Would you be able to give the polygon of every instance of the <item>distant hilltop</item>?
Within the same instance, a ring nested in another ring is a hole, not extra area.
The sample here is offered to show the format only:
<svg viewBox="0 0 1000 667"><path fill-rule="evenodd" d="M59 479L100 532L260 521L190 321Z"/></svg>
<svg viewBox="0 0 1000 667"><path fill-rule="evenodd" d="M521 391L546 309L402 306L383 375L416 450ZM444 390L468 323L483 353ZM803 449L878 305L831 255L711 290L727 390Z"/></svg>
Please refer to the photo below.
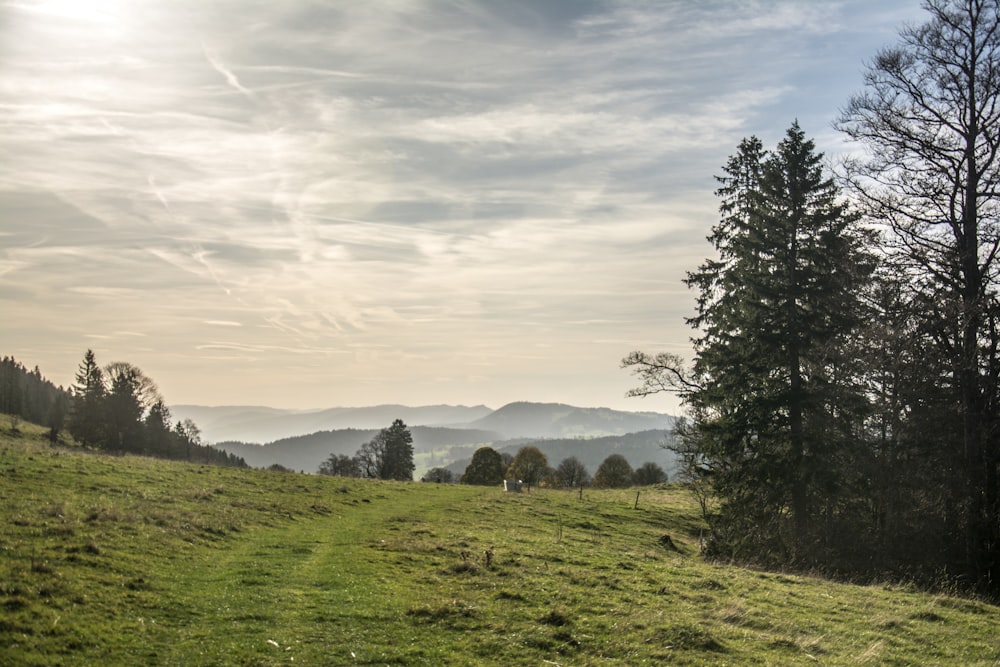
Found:
<svg viewBox="0 0 1000 667"><path fill-rule="evenodd" d="M251 443L261 443L328 430L347 429L378 429L386 426L396 419L401 419L410 426L429 426L488 431L496 434L498 439L592 437L624 434L656 429L671 429L675 418L664 413L619 411L606 408L584 408L557 403L513 402L495 410L482 405L472 406L431 405L423 406L382 405L356 408L339 407L315 410L278 409L258 406L215 406L181 405L171 406L171 414L178 419L192 419L199 427L206 442L237 441Z"/></svg>
<svg viewBox="0 0 1000 667"><path fill-rule="evenodd" d="M633 412L619 411L606 408L583 408L556 403L513 402L469 423L466 427L496 432L505 438L554 438L593 437L624 434L650 430L672 428L675 418L666 414L650 412Z"/></svg>

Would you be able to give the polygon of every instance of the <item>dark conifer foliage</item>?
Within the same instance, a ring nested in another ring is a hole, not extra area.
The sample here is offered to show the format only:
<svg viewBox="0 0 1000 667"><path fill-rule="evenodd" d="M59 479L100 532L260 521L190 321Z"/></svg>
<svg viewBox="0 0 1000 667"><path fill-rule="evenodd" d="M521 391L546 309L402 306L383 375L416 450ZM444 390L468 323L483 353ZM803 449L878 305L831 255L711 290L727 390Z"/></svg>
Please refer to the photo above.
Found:
<svg viewBox="0 0 1000 667"><path fill-rule="evenodd" d="M678 448L712 531L708 553L750 561L824 569L856 576L897 576L964 587L1000 596L1000 188L1000 4L995 0L925 0L928 22L902 28L898 45L880 51L867 66L864 91L850 99L837 125L866 150L844 164L843 179L855 213L846 209L797 125L771 154L754 138L743 141L721 179L722 218L709 238L718 254L688 276L688 285L698 290L694 368L688 369L676 355L635 352L622 361L643 381L634 395L676 390L688 405L692 418L678 429ZM857 217L880 236L862 233Z"/></svg>
<svg viewBox="0 0 1000 667"><path fill-rule="evenodd" d="M88 350L78 369L73 386L69 392L44 379L37 367L30 372L12 358L5 357L0 365L0 411L50 428L51 439L55 442L64 426L75 439L84 446L121 454L128 453L201 463L246 467L242 459L202 443L197 426L189 422L170 425L170 411L159 396L154 383L137 368L124 362L113 363L101 369L92 350Z"/></svg>
<svg viewBox="0 0 1000 667"><path fill-rule="evenodd" d="M92 350L88 349L79 367L75 377L76 384L72 387L72 399L69 420L69 429L72 435L85 446L96 446L104 439L104 405L106 394L104 375Z"/></svg>
<svg viewBox="0 0 1000 667"><path fill-rule="evenodd" d="M404 481L412 481L415 467L413 456L412 434L402 420L397 419L388 427L383 429L370 441L362 446L355 457L360 467L361 476L376 479Z"/></svg>
<svg viewBox="0 0 1000 667"><path fill-rule="evenodd" d="M55 440L62 429L69 409L70 397L69 392L45 379L37 366L31 371L12 357L4 357L0 363L0 412L37 424L49 427L51 439Z"/></svg>
<svg viewBox="0 0 1000 667"><path fill-rule="evenodd" d="M725 167L719 190L721 219L708 238L717 254L687 276L687 285L697 291L696 314L688 321L696 330L694 367L687 371L676 356L633 353L623 362L644 380L635 395L670 389L680 392L692 418L677 429L677 448L710 525L709 553L722 557L785 566L837 568L851 547L839 537L862 519L857 497L859 452L863 452L868 405L857 333L868 320L867 295L876 263L871 248L874 240L847 207L812 142L795 122L775 149L767 152L755 136L743 141Z"/></svg>
<svg viewBox="0 0 1000 667"><path fill-rule="evenodd" d="M914 469L932 476L922 484L933 493L934 502L914 505L930 509L935 525L951 526L936 541L951 548L931 550L935 559L944 554L947 569L985 590L1000 593L1000 336L1000 188L1000 4L994 0L926 0L927 22L903 28L898 45L881 50L867 67L864 91L850 99L837 124L866 151L847 165L845 176L868 218L889 228L887 247L900 292L893 318L905 317L899 330L908 336L925 367L914 380L927 394L904 393L906 419L888 432L892 455L904 462L933 461L933 470ZM887 526L905 531L916 518L908 512L892 513L885 506ZM888 338L885 347L900 344L898 338Z"/></svg>
<svg viewBox="0 0 1000 667"><path fill-rule="evenodd" d="M850 342L864 315L862 296L875 262L865 251L869 239L842 202L837 187L822 169L822 157L795 123L774 151L766 154L756 137L743 141L719 180L722 218L709 238L719 255L689 275L688 284L698 290L697 315L689 320L701 335L695 339L697 387L685 394L695 416L687 440L697 454L699 464L714 475L715 487L723 501L712 521L717 548L742 556L800 562L817 558L826 539L821 530L835 522L837 490L845 488L851 472L842 466L861 421L864 400L853 378L857 365Z"/></svg>

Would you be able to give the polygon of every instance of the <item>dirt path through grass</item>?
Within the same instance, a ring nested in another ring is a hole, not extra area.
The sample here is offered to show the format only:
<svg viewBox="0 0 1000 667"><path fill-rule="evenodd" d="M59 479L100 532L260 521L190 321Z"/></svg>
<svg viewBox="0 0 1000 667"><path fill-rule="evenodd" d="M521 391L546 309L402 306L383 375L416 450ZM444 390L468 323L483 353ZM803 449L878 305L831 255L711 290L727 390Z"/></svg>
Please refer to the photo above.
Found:
<svg viewBox="0 0 1000 667"><path fill-rule="evenodd" d="M176 578L195 588L180 595L196 607L189 610L190 622L177 629L177 641L165 647L167 662L181 664L224 664L239 656L240 664L339 664L379 660L373 653L385 652L375 648L407 642L406 636L399 636L399 620L419 597L419 591L407 592L402 578L396 578L385 560L392 555L381 548L392 534L409 530L409 522L398 513L402 507L413 518L453 510L454 495L409 494L409 498L397 498L407 490L389 488L382 497L355 499L312 517L295 519L278 528L256 529L230 542L225 550L214 552L215 560L202 562L197 572L177 573Z"/></svg>
<svg viewBox="0 0 1000 667"><path fill-rule="evenodd" d="M0 439L0 527L0 664L46 667L57 665L467 665L556 664L586 666L757 664L764 665L869 664L998 665L1000 614L996 605L891 585L866 587L707 563L697 556L698 515L684 489L647 489L636 507L635 490L506 494L497 488L355 480L187 465L132 457L108 457L51 449L39 428L38 444ZM670 534L681 552L663 547L664 534Z"/></svg>

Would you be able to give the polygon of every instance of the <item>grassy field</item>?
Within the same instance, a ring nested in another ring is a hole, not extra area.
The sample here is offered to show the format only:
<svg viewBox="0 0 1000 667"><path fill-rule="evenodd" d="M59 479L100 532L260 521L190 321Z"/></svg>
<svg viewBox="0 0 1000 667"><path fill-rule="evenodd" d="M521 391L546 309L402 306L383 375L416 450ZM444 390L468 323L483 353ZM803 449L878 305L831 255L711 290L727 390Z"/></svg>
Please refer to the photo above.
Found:
<svg viewBox="0 0 1000 667"><path fill-rule="evenodd" d="M22 435L0 434L0 665L409 665L1000 665L1000 608L976 601L885 586L863 587L704 563L697 555L698 513L683 490L641 489L636 507L636 491L538 492L506 495L494 488L352 480L296 474L203 467L134 457L111 458L50 447L31 425L21 425ZM680 551L670 550L660 542L668 534Z"/></svg>

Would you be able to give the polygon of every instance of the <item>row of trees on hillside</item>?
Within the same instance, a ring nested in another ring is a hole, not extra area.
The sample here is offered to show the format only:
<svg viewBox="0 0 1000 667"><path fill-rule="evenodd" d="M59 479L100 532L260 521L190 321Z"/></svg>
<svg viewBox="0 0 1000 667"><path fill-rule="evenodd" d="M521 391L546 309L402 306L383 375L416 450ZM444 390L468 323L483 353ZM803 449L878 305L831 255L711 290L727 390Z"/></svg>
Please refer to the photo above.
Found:
<svg viewBox="0 0 1000 667"><path fill-rule="evenodd" d="M465 484L488 485L501 484L505 479L522 481L527 487L543 485L552 488L577 488L591 486L598 488L624 488L635 485L649 485L667 482L667 475L657 464L648 462L634 470L621 454L611 454L601 463L593 477L581 461L573 456L565 458L555 468L549 467L547 458L536 446L526 446L519 449L515 456L508 460L489 446L477 449L469 465L459 481Z"/></svg>
<svg viewBox="0 0 1000 667"><path fill-rule="evenodd" d="M342 454L333 454L319 466L318 473L325 475L404 481L412 481L415 466L413 456L412 434L404 422L397 418L389 427L381 429L369 442L363 444L353 457Z"/></svg>
<svg viewBox="0 0 1000 667"><path fill-rule="evenodd" d="M7 414L12 421L12 426L16 428L18 420L22 419L29 422L49 427L51 440L55 441L63 427L71 400L71 394L66 390L45 379L37 366L31 371L12 357L4 357L0 363L0 413Z"/></svg>
<svg viewBox="0 0 1000 667"><path fill-rule="evenodd" d="M649 462L634 470L621 454L610 454L600 465L592 478L584 465L575 457L567 457L555 468L550 467L544 454L536 446L526 446L520 448L506 468L495 465L496 453L492 448L484 447L477 450L460 482L468 484L500 484L504 479L519 480L529 487L542 485L554 488L578 488L588 486L596 488L624 488L636 485L650 485L667 481L667 475L657 464Z"/></svg>
<svg viewBox="0 0 1000 667"><path fill-rule="evenodd" d="M170 412L159 393L155 383L138 368L126 362L116 362L100 367L92 350L88 350L76 373L67 425L70 434L82 445L114 453L127 453L204 463L246 467L242 459L202 443L199 428L190 420L179 421L172 425Z"/></svg>
<svg viewBox="0 0 1000 667"><path fill-rule="evenodd" d="M994 594L1000 593L1000 204L1000 13L996 0L927 0L928 23L903 29L899 46L880 51L868 66L865 91L848 101L837 126L868 151L843 166L843 192L824 169L821 156L796 123L772 151L752 136L741 143L719 179L720 219L709 238L716 252L685 281L697 293L693 365L673 355L634 353L622 362L642 379L637 396L669 389L680 393L691 419L678 429L680 453L711 528L710 553L728 558L873 575L893 574L928 579L943 575Z"/></svg>
<svg viewBox="0 0 1000 667"><path fill-rule="evenodd" d="M465 471L458 481L464 484L481 485L501 485L505 479L522 481L527 487L542 485L555 488L577 488L592 485L597 488L623 488L635 485L652 485L667 481L667 474L655 463L646 463L634 470L625 458L619 454L612 454L601 464L593 478L583 464L575 457L567 457L555 468L550 467L544 454L536 446L526 446L519 449L516 455L502 454L488 446L477 449ZM364 444L353 457L342 454L333 454L320 465L318 472L325 475L411 481L414 468L412 441L409 431L401 420L396 420L391 427L384 429L369 442ZM427 482L450 483L455 481L453 473L446 468L433 468L421 480Z"/></svg>

